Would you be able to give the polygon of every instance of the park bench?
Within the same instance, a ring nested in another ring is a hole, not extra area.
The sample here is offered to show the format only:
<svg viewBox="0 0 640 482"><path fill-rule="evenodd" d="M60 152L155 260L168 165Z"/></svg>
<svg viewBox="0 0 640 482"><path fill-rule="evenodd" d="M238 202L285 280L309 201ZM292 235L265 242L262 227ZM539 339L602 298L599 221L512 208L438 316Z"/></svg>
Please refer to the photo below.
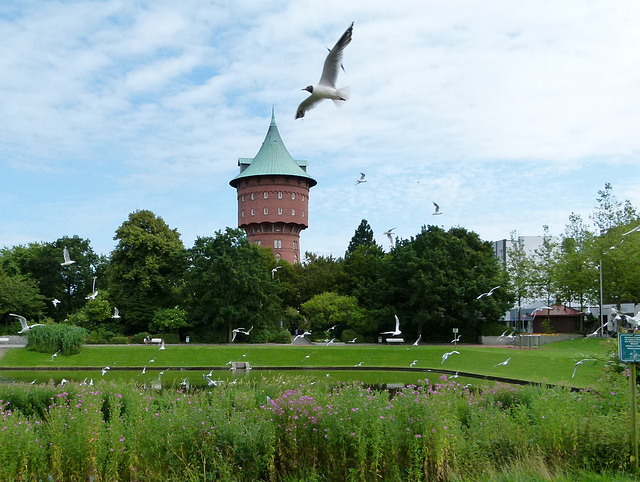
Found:
<svg viewBox="0 0 640 482"><path fill-rule="evenodd" d="M387 344L402 344L404 343L404 339L402 338L387 338L386 340Z"/></svg>
<svg viewBox="0 0 640 482"><path fill-rule="evenodd" d="M9 342L10 340L10 338L8 337L0 337L0 343L5 343L5 344Z"/></svg>
<svg viewBox="0 0 640 482"><path fill-rule="evenodd" d="M162 342L162 338L151 338L150 344L161 344Z"/></svg>

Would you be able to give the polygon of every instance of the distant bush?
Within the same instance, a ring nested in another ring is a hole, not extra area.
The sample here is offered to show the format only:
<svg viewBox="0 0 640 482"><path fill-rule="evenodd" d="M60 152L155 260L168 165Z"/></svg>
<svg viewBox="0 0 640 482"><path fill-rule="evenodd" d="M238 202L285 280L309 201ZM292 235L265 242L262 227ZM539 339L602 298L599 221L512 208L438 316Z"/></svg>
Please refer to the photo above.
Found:
<svg viewBox="0 0 640 482"><path fill-rule="evenodd" d="M180 339L179 334L175 333L164 333L160 334L150 335L152 339L153 338L159 338L163 339L166 344L178 344L180 343Z"/></svg>
<svg viewBox="0 0 640 482"><path fill-rule="evenodd" d="M347 343L351 341L355 338L357 343L363 343L365 340L365 338L351 329L347 329L342 332L341 339L341 341Z"/></svg>
<svg viewBox="0 0 640 482"><path fill-rule="evenodd" d="M480 325L480 331L482 336L498 336L502 334L505 330L507 328L505 324L497 322L491 322L493 323L488 323Z"/></svg>
<svg viewBox="0 0 640 482"><path fill-rule="evenodd" d="M123 336L114 336L110 341L111 344L129 344L129 340L127 337Z"/></svg>
<svg viewBox="0 0 640 482"><path fill-rule="evenodd" d="M79 353L85 340L86 330L80 327L63 324L57 324L53 325L46 325L34 328L27 332L27 348L31 350L46 353L51 353L59 351L64 355L70 355Z"/></svg>
<svg viewBox="0 0 640 482"><path fill-rule="evenodd" d="M272 333L268 342L275 343L287 344L291 343L291 334L287 329L282 329L278 331L273 333Z"/></svg>
<svg viewBox="0 0 640 482"><path fill-rule="evenodd" d="M148 332L142 332L131 336L130 343L133 344L144 344L144 341L146 337L151 337L151 334Z"/></svg>

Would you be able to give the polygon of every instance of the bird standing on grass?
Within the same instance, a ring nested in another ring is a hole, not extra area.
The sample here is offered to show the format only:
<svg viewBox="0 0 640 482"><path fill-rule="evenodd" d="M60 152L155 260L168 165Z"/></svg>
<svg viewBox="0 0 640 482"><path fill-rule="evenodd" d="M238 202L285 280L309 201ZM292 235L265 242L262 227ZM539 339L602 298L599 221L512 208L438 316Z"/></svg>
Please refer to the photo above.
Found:
<svg viewBox="0 0 640 482"><path fill-rule="evenodd" d="M295 118L303 118L308 110L313 108L324 99L331 99L337 105L347 100L349 96L349 87L344 87L337 90L336 83L341 64L344 50L352 40L353 22L330 51L325 60L322 74L319 82L315 85L310 85L301 90L307 90L311 95L300 104L297 110Z"/></svg>

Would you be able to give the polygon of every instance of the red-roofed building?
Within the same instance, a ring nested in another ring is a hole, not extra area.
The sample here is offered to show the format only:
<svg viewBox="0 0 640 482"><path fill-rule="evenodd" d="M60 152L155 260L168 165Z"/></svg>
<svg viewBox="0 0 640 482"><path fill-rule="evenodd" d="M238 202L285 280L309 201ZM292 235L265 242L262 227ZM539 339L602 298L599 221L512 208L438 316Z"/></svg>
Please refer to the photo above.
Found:
<svg viewBox="0 0 640 482"><path fill-rule="evenodd" d="M541 309L533 313L533 333L544 333L543 322L550 320L552 333L577 333L581 331L580 325L581 313L574 309L560 304L549 307L552 309Z"/></svg>

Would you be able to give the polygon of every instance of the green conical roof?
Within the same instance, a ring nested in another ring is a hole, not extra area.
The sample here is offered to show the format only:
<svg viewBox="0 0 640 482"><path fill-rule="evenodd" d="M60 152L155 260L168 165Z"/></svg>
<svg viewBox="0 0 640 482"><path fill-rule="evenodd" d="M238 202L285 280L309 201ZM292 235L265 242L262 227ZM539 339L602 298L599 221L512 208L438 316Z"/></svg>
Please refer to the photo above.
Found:
<svg viewBox="0 0 640 482"><path fill-rule="evenodd" d="M229 182L234 188L238 181L244 178L259 176L274 175L293 176L308 179L310 187L318 184L315 180L309 176L301 166L306 166L306 161L295 161L286 148L280 136L275 120L275 116L272 110L272 116L270 125L265 138L259 151L253 159L247 158L239 158L238 165L243 166L247 166L233 179Z"/></svg>

